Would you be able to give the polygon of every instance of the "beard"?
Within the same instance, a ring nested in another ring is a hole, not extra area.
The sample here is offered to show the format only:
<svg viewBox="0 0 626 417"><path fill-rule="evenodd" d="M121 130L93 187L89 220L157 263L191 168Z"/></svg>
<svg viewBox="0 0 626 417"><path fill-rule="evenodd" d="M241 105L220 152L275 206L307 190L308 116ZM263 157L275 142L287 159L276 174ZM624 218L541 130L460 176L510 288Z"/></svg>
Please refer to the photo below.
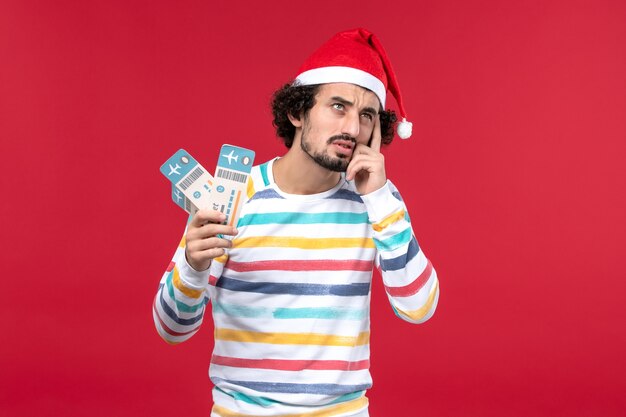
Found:
<svg viewBox="0 0 626 417"><path fill-rule="evenodd" d="M308 143L306 136L306 131L303 131L300 143L301 143L301 149L316 163L322 167L331 171L338 172L346 172L350 159L344 155L339 155L332 157L326 150L318 152L312 152ZM335 135L327 140L327 144L330 144L336 140L349 140L355 143L355 139L348 135Z"/></svg>

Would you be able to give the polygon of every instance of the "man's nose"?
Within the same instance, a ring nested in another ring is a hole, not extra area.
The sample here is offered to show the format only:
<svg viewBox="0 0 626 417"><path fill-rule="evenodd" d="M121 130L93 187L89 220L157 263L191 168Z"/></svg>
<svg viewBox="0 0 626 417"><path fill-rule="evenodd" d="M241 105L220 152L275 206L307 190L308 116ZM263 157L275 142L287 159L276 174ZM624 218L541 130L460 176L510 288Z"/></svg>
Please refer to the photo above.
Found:
<svg viewBox="0 0 626 417"><path fill-rule="evenodd" d="M350 136L356 139L359 133L360 125L360 119L358 114L352 112L348 112L345 116L342 121L343 122L342 129L342 133Z"/></svg>

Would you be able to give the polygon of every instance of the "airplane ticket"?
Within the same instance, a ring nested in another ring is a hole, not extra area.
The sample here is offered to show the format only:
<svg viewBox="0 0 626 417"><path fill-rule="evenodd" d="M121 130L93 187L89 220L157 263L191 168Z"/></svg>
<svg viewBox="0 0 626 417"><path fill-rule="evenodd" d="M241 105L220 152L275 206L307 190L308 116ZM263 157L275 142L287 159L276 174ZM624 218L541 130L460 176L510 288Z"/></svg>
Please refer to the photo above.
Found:
<svg viewBox="0 0 626 417"><path fill-rule="evenodd" d="M251 171L255 155L254 151L232 145L224 144L221 148L216 169L213 189L211 197L212 201L212 208L226 214L226 220L223 224L232 225L236 225L246 192L248 178Z"/></svg>
<svg viewBox="0 0 626 417"><path fill-rule="evenodd" d="M211 207L211 200L210 195L214 179L191 155L181 148L161 166L160 170L163 175L170 180L177 190L172 189L172 197L176 204L180 206L179 201L186 205L183 199L179 199L180 194L175 193L178 191L191 202L189 213L194 214L198 209Z"/></svg>
<svg viewBox="0 0 626 417"><path fill-rule="evenodd" d="M172 200L185 211L193 215L201 208L208 208L219 211L226 215L226 219L222 224L236 225L245 196L249 176L254 160L255 155L254 151L232 145L224 144L220 151L214 179L193 157L181 148L161 166L160 171L172 184Z"/></svg>

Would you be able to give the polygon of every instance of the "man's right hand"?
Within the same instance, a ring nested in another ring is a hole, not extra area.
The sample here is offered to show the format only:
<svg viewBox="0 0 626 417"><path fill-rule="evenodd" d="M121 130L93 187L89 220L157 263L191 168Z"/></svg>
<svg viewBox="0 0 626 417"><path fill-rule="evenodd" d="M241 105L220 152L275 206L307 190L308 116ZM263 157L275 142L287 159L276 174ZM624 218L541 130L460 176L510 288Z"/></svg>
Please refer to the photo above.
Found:
<svg viewBox="0 0 626 417"><path fill-rule="evenodd" d="M188 263L195 271L203 271L209 268L212 259L221 256L225 253L225 248L230 248L232 244L230 240L222 238L217 236L218 234L235 236L237 233L236 227L219 224L225 221L225 215L218 211L212 210L199 210L193 217L187 229L185 255Z"/></svg>

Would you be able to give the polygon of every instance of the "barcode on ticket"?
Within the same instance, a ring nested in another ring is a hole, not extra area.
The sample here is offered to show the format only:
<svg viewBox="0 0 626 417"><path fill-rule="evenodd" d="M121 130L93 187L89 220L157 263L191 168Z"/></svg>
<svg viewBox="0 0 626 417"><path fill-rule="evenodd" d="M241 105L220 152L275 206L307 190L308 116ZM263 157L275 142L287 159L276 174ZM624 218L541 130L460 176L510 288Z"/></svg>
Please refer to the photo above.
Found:
<svg viewBox="0 0 626 417"><path fill-rule="evenodd" d="M205 172L201 166L197 166L185 179L178 184L179 188L184 191L188 189L193 183L195 181L201 177Z"/></svg>
<svg viewBox="0 0 626 417"><path fill-rule="evenodd" d="M246 183L249 176L245 174L232 171L219 168L218 169L216 175L217 178L221 178L242 183Z"/></svg>

